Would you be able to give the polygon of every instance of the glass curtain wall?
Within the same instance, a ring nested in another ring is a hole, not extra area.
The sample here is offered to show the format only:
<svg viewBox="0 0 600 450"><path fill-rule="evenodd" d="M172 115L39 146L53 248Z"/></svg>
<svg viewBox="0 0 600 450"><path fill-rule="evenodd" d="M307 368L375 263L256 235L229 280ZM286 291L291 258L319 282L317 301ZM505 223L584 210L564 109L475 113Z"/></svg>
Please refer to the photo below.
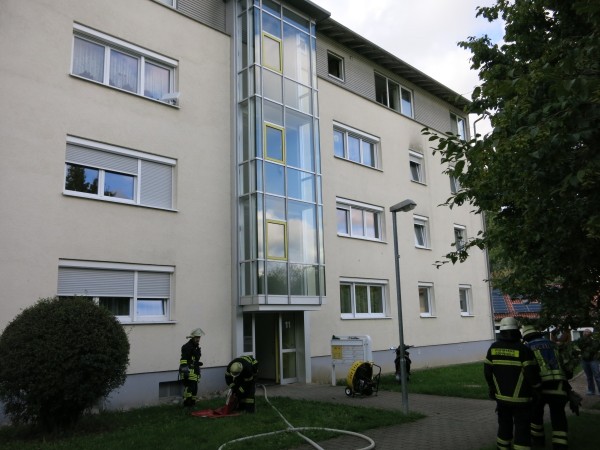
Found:
<svg viewBox="0 0 600 450"><path fill-rule="evenodd" d="M259 304L276 305L320 305L325 294L320 153L318 134L318 110L316 80L316 38L314 21L281 3L270 0L238 0L236 5L237 139L238 186L240 300L242 305Z"/></svg>

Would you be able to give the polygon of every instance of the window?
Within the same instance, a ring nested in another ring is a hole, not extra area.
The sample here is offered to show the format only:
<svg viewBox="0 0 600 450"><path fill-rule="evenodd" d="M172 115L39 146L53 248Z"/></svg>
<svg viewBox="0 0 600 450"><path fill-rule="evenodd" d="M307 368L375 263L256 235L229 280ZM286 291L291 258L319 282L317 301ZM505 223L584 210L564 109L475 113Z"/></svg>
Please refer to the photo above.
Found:
<svg viewBox="0 0 600 450"><path fill-rule="evenodd" d="M80 77L146 97L173 104L177 104L178 95L175 91L175 70L177 66L177 61L109 36L79 24L74 24L74 32L73 55L71 74Z"/></svg>
<svg viewBox="0 0 600 450"><path fill-rule="evenodd" d="M460 225L454 225L454 241L453 245L454 245L457 251L462 251L466 243L466 229L464 226Z"/></svg>
<svg viewBox="0 0 600 450"><path fill-rule="evenodd" d="M418 288L419 297L420 313L420 317L433 317L435 314L434 306L433 287L433 283L419 283Z"/></svg>
<svg viewBox="0 0 600 450"><path fill-rule="evenodd" d="M171 278L175 268L171 266L153 266L85 261L65 260L60 260L58 274L58 295L62 297L77 296L91 297L96 303L110 310L123 323L139 322L164 322L170 320L171 284Z"/></svg>
<svg viewBox="0 0 600 450"><path fill-rule="evenodd" d="M379 74L375 73L375 98L377 102L400 113L409 117L413 117L412 95L411 91L401 86L397 83Z"/></svg>
<svg viewBox="0 0 600 450"><path fill-rule="evenodd" d="M410 151L409 156L410 175L412 181L420 183L425 184L424 158L423 154Z"/></svg>
<svg viewBox="0 0 600 450"><path fill-rule="evenodd" d="M414 224L415 242L415 246L419 248L429 248L429 239L428 220L426 217L418 216L414 216Z"/></svg>
<svg viewBox="0 0 600 450"><path fill-rule="evenodd" d="M167 209L173 209L173 171L176 163L174 159L154 155L75 137L68 135L66 149L64 194L69 195Z"/></svg>
<svg viewBox="0 0 600 450"><path fill-rule="evenodd" d="M333 77L339 80L344 81L344 59L341 57L334 54L330 52L327 52L328 70L328 74Z"/></svg>
<svg viewBox="0 0 600 450"><path fill-rule="evenodd" d="M335 156L341 158L360 164L375 168L379 168L379 138L362 132L352 128L335 123L333 131L334 151Z"/></svg>
<svg viewBox="0 0 600 450"><path fill-rule="evenodd" d="M466 127L466 123L465 119L452 113L450 113L451 128L451 132L456 135L460 137L460 139L465 140L467 139Z"/></svg>
<svg viewBox="0 0 600 450"><path fill-rule="evenodd" d="M174 7L176 6L175 1L177 0L157 0L160 2L172 7Z"/></svg>
<svg viewBox="0 0 600 450"><path fill-rule="evenodd" d="M343 279L340 283L340 305L342 318L350 319L361 318L381 318L386 317L387 302L386 299L386 289L387 283L379 280Z"/></svg>
<svg viewBox="0 0 600 450"><path fill-rule="evenodd" d="M471 286L467 285L459 285L459 299L461 315L464 316L473 316L472 305Z"/></svg>
<svg viewBox="0 0 600 450"><path fill-rule="evenodd" d="M382 240L382 228L381 230L383 208L375 206L344 199L337 199L337 225L338 235L359 238L374 240Z"/></svg>
<svg viewBox="0 0 600 450"><path fill-rule="evenodd" d="M264 66L269 68L279 73L282 73L282 59L281 40L276 37L266 33L263 33L262 45L263 57L262 61Z"/></svg>
<svg viewBox="0 0 600 450"><path fill-rule="evenodd" d="M449 176L450 182L450 189L452 194L454 194L458 193L461 189L460 181L454 175L450 174Z"/></svg>

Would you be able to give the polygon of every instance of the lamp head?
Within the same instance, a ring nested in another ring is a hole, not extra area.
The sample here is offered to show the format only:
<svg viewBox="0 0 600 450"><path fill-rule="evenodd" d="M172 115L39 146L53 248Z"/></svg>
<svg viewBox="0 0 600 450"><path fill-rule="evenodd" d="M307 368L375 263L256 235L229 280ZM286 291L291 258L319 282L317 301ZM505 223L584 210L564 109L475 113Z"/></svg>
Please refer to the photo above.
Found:
<svg viewBox="0 0 600 450"><path fill-rule="evenodd" d="M389 208L392 213L399 212L407 212L413 210L416 206L416 202L410 199L406 199L396 204Z"/></svg>

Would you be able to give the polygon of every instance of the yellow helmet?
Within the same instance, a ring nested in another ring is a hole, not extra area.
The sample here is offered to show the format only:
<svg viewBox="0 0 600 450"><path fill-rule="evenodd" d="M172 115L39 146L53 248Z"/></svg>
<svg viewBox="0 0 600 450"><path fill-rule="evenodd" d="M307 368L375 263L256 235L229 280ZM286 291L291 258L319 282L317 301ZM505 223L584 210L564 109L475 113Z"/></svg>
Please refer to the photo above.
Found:
<svg viewBox="0 0 600 450"><path fill-rule="evenodd" d="M242 364L241 363L236 361L232 363L230 369L230 373L235 377L236 377L242 372L243 368Z"/></svg>
<svg viewBox="0 0 600 450"><path fill-rule="evenodd" d="M196 328L190 332L190 335L185 338L189 339L195 337L200 337L205 335L205 334L201 328Z"/></svg>

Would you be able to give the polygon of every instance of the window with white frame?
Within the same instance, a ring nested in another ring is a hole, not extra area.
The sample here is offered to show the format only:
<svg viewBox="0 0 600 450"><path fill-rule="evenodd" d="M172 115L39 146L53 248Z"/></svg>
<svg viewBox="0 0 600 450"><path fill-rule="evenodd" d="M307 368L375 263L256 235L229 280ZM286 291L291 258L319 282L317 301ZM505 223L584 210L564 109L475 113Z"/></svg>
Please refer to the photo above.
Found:
<svg viewBox="0 0 600 450"><path fill-rule="evenodd" d="M167 209L173 209L173 176L176 160L129 149L119 147L72 136L67 136L65 163L65 180L63 193L68 195Z"/></svg>
<svg viewBox="0 0 600 450"><path fill-rule="evenodd" d="M108 309L123 323L148 322L164 322L170 320L171 295L171 279L175 268L170 266L142 265L72 260L59 260L58 277L58 297L82 296L90 297L98 304Z"/></svg>
<svg viewBox="0 0 600 450"><path fill-rule="evenodd" d="M451 132L456 135L462 140L466 140L467 136L466 129L466 121L464 118L457 115L453 113L450 113Z"/></svg>
<svg viewBox="0 0 600 450"><path fill-rule="evenodd" d="M335 156L341 158L360 164L374 168L379 168L379 138L349 127L342 125L338 123L334 123L333 133L334 153Z"/></svg>
<svg viewBox="0 0 600 450"><path fill-rule="evenodd" d="M465 227L461 225L454 225L454 245L457 251L462 251L466 243L466 227Z"/></svg>
<svg viewBox="0 0 600 450"><path fill-rule="evenodd" d="M415 246L418 248L430 248L429 235L429 222L428 218L421 216L417 216L413 216L414 224Z"/></svg>
<svg viewBox="0 0 600 450"><path fill-rule="evenodd" d="M450 190L452 194L454 194L458 193L461 189L460 181L454 175L450 174L449 176L450 182Z"/></svg>
<svg viewBox="0 0 600 450"><path fill-rule="evenodd" d="M472 316L473 314L471 287L470 285L459 285L459 300L461 315L464 316Z"/></svg>
<svg viewBox="0 0 600 450"><path fill-rule="evenodd" d="M337 218L337 232L339 236L343 236L382 241L382 220L383 208L376 206L345 199L336 198Z"/></svg>
<svg viewBox="0 0 600 450"><path fill-rule="evenodd" d="M413 117L413 107L412 92L393 81L382 75L375 73L375 98L377 102L406 116Z"/></svg>
<svg viewBox="0 0 600 450"><path fill-rule="evenodd" d="M387 283L382 280L348 279L340 279L340 299L341 317L346 319L361 318L381 318L386 317L387 308L386 291Z"/></svg>
<svg viewBox="0 0 600 450"><path fill-rule="evenodd" d="M421 317L431 317L435 316L435 309L433 289L433 283L429 283L419 282L418 287L419 300L420 314Z"/></svg>
<svg viewBox="0 0 600 450"><path fill-rule="evenodd" d="M424 155L416 152L410 151L409 154L409 164L411 180L420 183L425 184L426 177L425 179L424 160Z"/></svg>
<svg viewBox="0 0 600 450"><path fill-rule="evenodd" d="M328 70L328 74L333 77L339 80L344 81L344 59L337 55L328 51L327 54Z"/></svg>
<svg viewBox="0 0 600 450"><path fill-rule="evenodd" d="M172 104L177 104L178 94L175 90L175 72L178 65L177 61L159 54L100 32L79 24L74 24L74 30L73 53L71 74L80 77L142 96Z"/></svg>

